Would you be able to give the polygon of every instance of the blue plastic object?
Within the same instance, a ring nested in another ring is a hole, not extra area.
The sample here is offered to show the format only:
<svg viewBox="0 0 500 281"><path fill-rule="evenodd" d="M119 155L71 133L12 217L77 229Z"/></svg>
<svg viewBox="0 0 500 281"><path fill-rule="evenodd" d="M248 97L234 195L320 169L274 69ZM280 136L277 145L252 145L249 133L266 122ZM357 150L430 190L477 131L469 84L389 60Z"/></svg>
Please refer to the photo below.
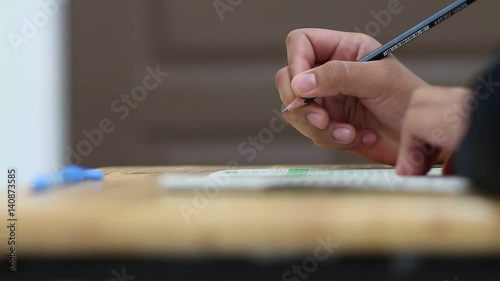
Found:
<svg viewBox="0 0 500 281"><path fill-rule="evenodd" d="M54 174L47 174L36 177L33 183L33 190L36 192L41 192L49 189L56 186L76 184L86 180L91 180L98 181L104 179L104 173L102 170L94 169L87 169L74 165L64 167Z"/></svg>
<svg viewBox="0 0 500 281"><path fill-rule="evenodd" d="M76 166L69 166L62 168L59 172L59 173L62 179L63 183L68 184L73 184L78 183L84 180L84 169L80 167Z"/></svg>
<svg viewBox="0 0 500 281"><path fill-rule="evenodd" d="M57 179L55 175L41 175L37 177L36 177L33 183L33 190L36 192L41 192L46 190L53 186L60 184L60 180Z"/></svg>
<svg viewBox="0 0 500 281"><path fill-rule="evenodd" d="M84 173L84 179L87 180L102 180L104 177L104 173L102 170L96 169L92 169L88 170L85 170Z"/></svg>

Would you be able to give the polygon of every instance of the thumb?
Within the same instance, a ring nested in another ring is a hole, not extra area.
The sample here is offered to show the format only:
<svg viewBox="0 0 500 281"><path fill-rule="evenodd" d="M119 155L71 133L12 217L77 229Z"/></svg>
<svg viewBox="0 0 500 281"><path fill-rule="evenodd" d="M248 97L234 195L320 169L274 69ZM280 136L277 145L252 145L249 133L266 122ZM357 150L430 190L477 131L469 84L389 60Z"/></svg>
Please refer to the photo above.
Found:
<svg viewBox="0 0 500 281"><path fill-rule="evenodd" d="M387 67L383 65L381 61L370 62L330 61L320 66L297 75L292 81L292 88L296 96L305 98L326 97L342 94L361 98L369 98L377 96L378 94L387 90L391 83L388 78L391 76Z"/></svg>

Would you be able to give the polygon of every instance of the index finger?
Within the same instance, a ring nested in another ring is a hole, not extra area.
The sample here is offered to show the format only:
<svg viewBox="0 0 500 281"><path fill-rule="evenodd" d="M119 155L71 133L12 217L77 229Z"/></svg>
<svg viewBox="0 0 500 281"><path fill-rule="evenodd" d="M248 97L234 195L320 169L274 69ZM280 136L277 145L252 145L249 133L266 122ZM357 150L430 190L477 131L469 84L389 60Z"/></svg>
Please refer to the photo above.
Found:
<svg viewBox="0 0 500 281"><path fill-rule="evenodd" d="M352 33L321 29L299 29L291 32L288 36L286 42L288 63L290 67L290 71L292 78L301 73L313 68L318 64L322 64L331 60L356 61L382 45L370 36L359 33Z"/></svg>

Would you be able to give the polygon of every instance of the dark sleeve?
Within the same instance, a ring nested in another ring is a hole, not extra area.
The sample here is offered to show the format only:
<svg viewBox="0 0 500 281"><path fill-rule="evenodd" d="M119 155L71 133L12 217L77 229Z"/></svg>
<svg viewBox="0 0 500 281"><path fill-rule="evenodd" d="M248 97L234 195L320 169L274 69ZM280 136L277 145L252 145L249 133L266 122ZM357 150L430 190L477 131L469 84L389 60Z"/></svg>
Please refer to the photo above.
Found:
<svg viewBox="0 0 500 281"><path fill-rule="evenodd" d="M474 100L470 102L471 116L471 125L455 157L456 174L470 178L479 188L490 193L500 194L500 63L498 65L476 79L477 83L474 88Z"/></svg>

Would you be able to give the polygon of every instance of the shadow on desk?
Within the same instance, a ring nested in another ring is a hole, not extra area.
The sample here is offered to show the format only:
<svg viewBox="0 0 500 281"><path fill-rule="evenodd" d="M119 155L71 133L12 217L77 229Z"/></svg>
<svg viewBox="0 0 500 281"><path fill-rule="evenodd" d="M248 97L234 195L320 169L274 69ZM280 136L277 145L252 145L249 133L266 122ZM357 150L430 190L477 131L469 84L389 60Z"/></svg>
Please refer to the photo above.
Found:
<svg viewBox="0 0 500 281"><path fill-rule="evenodd" d="M330 259L320 262L314 262L311 258L275 260L213 259L215 260L126 259L59 260L55 259L43 260L26 260L19 262L19 272L15 274L9 273L0 274L1 280L111 280L115 281L136 280L191 280L195 281L226 280L250 281L257 280L267 281L282 280L298 281L303 280L336 280L343 281L385 280L412 281L430 280L443 281L468 281L496 281L500 280L500 257L448 257L392 256L390 257L342 257Z"/></svg>

